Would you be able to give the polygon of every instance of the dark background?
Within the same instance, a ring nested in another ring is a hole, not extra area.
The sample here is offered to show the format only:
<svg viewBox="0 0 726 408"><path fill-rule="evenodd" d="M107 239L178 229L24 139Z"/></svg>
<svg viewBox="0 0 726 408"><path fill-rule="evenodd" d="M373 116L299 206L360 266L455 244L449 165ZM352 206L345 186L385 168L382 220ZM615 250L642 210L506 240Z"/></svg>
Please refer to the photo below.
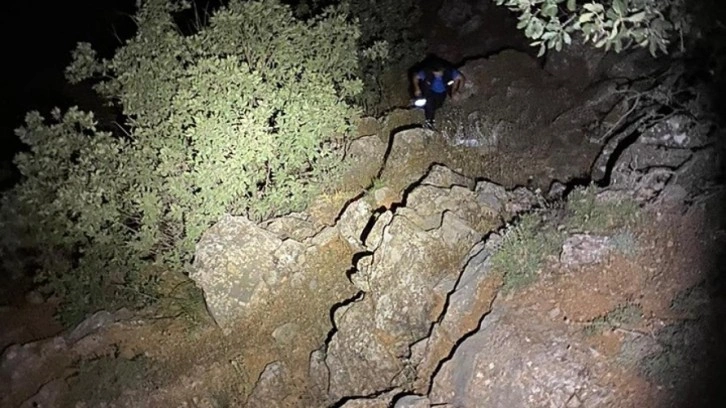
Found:
<svg viewBox="0 0 726 408"><path fill-rule="evenodd" d="M9 162L21 146L14 134L14 129L22 125L25 112L37 109L46 117L53 106L66 107L77 102L85 96L92 96L87 87L72 87L64 83L63 70L70 61L71 53L78 41L89 41L101 55L110 56L114 48L120 44L119 38L128 38L134 27L131 17L135 8L135 0L74 0L59 2L32 1L4 3L0 25L2 44L3 73L0 77L2 93L0 100L0 166L6 172L10 167ZM2 187L8 187L8 180L1 180Z"/></svg>

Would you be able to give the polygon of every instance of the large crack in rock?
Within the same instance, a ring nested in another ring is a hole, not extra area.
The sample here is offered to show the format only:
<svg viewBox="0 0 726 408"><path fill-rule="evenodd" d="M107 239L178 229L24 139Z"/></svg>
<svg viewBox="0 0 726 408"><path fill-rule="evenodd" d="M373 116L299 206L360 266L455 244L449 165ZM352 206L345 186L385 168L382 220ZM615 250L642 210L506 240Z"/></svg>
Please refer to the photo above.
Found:
<svg viewBox="0 0 726 408"><path fill-rule="evenodd" d="M432 327L429 336L412 346L412 354L417 364L417 380L413 388L415 392L422 394L429 393L430 383L443 361L447 360L455 350L457 343L469 333L477 329L481 320L490 310L501 283L501 277L491 275L489 256L490 252L482 241L471 249L461 275L454 289L448 296L444 310Z"/></svg>
<svg viewBox="0 0 726 408"><path fill-rule="evenodd" d="M336 332L327 349L326 364L330 370L330 384L329 393L331 400L341 400L351 395L362 396L371 395L386 389L410 384L415 377L415 371L411 365L410 345L429 335L432 323L437 320L445 305L447 296L459 279L461 271L460 263L467 253L499 219L499 213L488 205L492 201L480 200L475 191L458 184L472 187L474 183L440 166L433 166L428 175L406 194L404 206L385 213L377 221L382 227L373 226L370 232L381 231L380 238L374 240L373 253L359 261L358 274L363 275L357 286L366 292L363 299L337 311L335 315Z"/></svg>

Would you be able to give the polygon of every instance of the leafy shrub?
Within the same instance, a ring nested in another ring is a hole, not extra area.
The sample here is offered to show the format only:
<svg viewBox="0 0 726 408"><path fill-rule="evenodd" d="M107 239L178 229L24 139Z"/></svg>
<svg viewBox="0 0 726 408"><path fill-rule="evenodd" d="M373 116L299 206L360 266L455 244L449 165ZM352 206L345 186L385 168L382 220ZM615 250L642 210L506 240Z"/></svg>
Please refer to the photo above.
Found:
<svg viewBox="0 0 726 408"><path fill-rule="evenodd" d="M504 233L501 240L492 256L492 267L504 275L504 290L508 291L526 286L536 280L537 273L542 267L547 257L555 255L560 248L564 239L563 234L555 229L552 225L544 223L537 212L523 215L516 225L509 227Z"/></svg>
<svg viewBox="0 0 726 408"><path fill-rule="evenodd" d="M364 0L351 1L351 14L357 17L361 23L361 34L360 43L361 53L359 75L364 80L365 88L355 100L370 114L376 114L389 108L391 101L386 96L394 88L400 87L402 83L396 81L396 77L403 77L403 84L408 84L407 70L421 58L425 45L421 35L416 31L422 17L419 0L382 0L375 2Z"/></svg>
<svg viewBox="0 0 726 408"><path fill-rule="evenodd" d="M135 16L138 32L108 60L97 60L90 44L78 44L66 73L70 82L96 78L95 90L124 109L128 134L123 139L95 130L92 115L71 108L65 115L55 109L50 125L37 113L30 113L18 134L31 149L16 159L24 179L4 200L2 222L13 229L12 239L6 239L5 252L32 251L33 267L40 268L40 279L71 302L66 309L76 316L114 300L154 299L153 288L159 285L165 271L185 269L190 264L195 244L202 234L222 213L242 214L261 219L301 208L320 185L337 174L344 138L358 112L349 102L362 88L356 76L358 30L339 9L330 8L305 20L295 18L290 8L274 0L248 1L234 0L211 15L207 26L185 36L174 23L174 15L189 6L169 0L144 0Z"/></svg>
<svg viewBox="0 0 726 408"><path fill-rule="evenodd" d="M589 42L598 48L613 49L617 52L634 46L647 47L654 57L658 51L667 54L672 37L683 34L689 30L689 24L685 10L685 0L610 0L585 2L573 0L496 0L497 5L504 6L519 14L518 28L523 29L526 36L533 40L532 45L539 46L539 54L543 55L547 49L561 50L563 46L572 43L574 33L581 33L585 42Z"/></svg>
<svg viewBox="0 0 726 408"><path fill-rule="evenodd" d="M357 73L364 83L363 91L356 96L355 102L362 107L367 114L375 115L390 108L391 102L387 96L394 90L407 85L407 70L421 58L425 48L425 43L418 27L422 16L420 1L414 0L351 0L347 1L333 0L307 0L298 2L298 13L303 16L313 13L326 5L341 4L348 7L350 16L360 25L361 33L358 43L360 64ZM403 78L402 82L397 81L396 77Z"/></svg>
<svg viewBox="0 0 726 408"><path fill-rule="evenodd" d="M585 188L577 188L569 194L567 202L567 217L566 224L570 229L593 233L605 233L629 226L638 221L640 217L640 208L636 201L628 199L616 200L603 199L598 197L598 189L592 185Z"/></svg>

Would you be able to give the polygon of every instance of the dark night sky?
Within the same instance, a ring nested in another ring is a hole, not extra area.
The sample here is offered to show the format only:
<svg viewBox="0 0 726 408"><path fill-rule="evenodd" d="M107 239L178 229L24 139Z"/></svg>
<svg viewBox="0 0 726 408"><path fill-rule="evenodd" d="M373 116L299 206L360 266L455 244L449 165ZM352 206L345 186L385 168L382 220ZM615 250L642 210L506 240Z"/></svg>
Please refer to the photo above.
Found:
<svg viewBox="0 0 726 408"><path fill-rule="evenodd" d="M67 100L61 93L63 70L70 60L70 53L77 41L90 41L101 51L110 49L119 43L113 32L127 33L134 27L128 15L133 12L135 0L73 0L61 2L43 2L37 1L9 2L3 5L2 16L3 66L4 75L0 76L3 96L0 100L0 141L2 145L1 159L6 160L17 147L12 130L20 125L26 111L36 109L46 114L53 105L63 105Z"/></svg>

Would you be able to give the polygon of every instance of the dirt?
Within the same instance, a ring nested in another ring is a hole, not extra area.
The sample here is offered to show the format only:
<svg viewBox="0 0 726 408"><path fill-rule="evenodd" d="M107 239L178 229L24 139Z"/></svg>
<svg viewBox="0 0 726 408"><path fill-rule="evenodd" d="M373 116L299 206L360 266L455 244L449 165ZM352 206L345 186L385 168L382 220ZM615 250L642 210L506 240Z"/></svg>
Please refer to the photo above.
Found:
<svg viewBox="0 0 726 408"><path fill-rule="evenodd" d="M717 254L726 244L726 236L722 224L714 223L713 208L693 208L684 215L680 211L649 213L646 220L636 230L637 253L633 255L614 253L601 263L580 267L564 268L556 261L543 270L541 278L534 284L507 297L504 302L520 313L535 315L566 335L582 339L591 347L592 359L590 366L602 384L608 384L618 396L620 407L706 406L692 400L692 405L682 405L676 394L678 390L669 389L643 374L641 361L632 361L624 351L629 343L643 336L655 339L659 330L668 325L705 316L705 311L690 315L677 314L671 306L677 297L702 282L718 267ZM614 326L606 325L593 333L588 331L597 320L626 305L633 305L643 314L633 321Z"/></svg>

